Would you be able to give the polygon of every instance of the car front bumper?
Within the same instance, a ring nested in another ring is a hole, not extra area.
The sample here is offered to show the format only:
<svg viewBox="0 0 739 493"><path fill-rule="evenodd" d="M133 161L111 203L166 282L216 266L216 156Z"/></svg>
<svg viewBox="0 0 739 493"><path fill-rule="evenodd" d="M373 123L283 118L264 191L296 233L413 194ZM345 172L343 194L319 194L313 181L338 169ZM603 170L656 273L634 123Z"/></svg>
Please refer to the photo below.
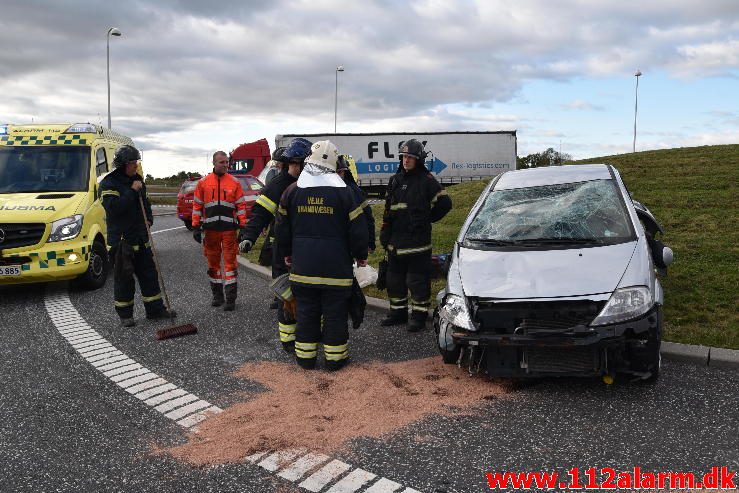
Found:
<svg viewBox="0 0 739 493"><path fill-rule="evenodd" d="M641 374L642 369L637 362L644 361L644 354L658 345L661 326L661 311L656 304L650 311L638 318L620 323L595 327L580 326L557 333L526 335L470 332L457 329L451 333L455 344L469 350L483 360L488 374L492 376L521 377L554 376L593 376L617 373Z"/></svg>

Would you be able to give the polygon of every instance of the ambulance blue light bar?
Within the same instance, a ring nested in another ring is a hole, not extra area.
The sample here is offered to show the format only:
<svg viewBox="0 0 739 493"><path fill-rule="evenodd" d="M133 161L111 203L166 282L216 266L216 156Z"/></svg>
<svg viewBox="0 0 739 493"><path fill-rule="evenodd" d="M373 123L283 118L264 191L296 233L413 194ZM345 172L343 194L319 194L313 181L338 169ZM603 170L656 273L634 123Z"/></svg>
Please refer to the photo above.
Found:
<svg viewBox="0 0 739 493"><path fill-rule="evenodd" d="M88 123L78 123L73 125L66 129L63 133L97 133L97 129L96 129L95 125Z"/></svg>

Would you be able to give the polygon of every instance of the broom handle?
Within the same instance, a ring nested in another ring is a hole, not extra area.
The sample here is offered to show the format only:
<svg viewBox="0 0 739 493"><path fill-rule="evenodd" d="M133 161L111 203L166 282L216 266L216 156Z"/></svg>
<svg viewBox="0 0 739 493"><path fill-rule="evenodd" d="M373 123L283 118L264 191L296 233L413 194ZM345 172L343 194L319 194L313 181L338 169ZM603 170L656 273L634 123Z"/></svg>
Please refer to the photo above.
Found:
<svg viewBox="0 0 739 493"><path fill-rule="evenodd" d="M171 307L165 286L163 276L162 276L154 241L150 229L142 196L139 191L138 197L141 210L146 228L150 246L151 246L154 261L160 285L163 293L166 306L166 308L171 314Z"/></svg>

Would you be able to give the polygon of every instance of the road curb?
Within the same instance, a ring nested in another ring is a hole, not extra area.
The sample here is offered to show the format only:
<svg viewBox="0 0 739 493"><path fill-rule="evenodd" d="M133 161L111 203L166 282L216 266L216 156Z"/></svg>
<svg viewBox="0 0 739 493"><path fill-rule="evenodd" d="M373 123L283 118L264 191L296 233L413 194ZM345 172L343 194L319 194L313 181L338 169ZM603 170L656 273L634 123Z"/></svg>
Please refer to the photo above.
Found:
<svg viewBox="0 0 739 493"><path fill-rule="evenodd" d="M698 345L692 345L664 341L661 346L661 354L666 360L689 362L700 365L721 368L739 368L739 350L720 348ZM242 256L238 256L238 262L244 267L258 274L266 279L271 280L271 272L269 268L254 264ZM366 297L367 307L373 310L383 312L388 312L390 308L389 301L372 297Z"/></svg>

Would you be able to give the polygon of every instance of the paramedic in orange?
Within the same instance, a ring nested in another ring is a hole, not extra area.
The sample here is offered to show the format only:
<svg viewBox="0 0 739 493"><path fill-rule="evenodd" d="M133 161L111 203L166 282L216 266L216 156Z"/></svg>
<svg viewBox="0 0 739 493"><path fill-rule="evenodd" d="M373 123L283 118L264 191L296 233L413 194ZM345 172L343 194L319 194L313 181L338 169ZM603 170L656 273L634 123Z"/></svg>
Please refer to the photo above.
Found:
<svg viewBox="0 0 739 493"><path fill-rule="evenodd" d="M203 243L204 253L208 263L208 274L213 295L211 306L215 307L223 305L226 311L234 311L237 294L237 282L238 264L236 258L238 252L237 231L246 225L246 201L240 181L228 173L229 161L228 155L221 150L213 154L213 171L199 181L194 193L192 218L193 238L199 243ZM221 269L221 258L223 258L223 269Z"/></svg>

